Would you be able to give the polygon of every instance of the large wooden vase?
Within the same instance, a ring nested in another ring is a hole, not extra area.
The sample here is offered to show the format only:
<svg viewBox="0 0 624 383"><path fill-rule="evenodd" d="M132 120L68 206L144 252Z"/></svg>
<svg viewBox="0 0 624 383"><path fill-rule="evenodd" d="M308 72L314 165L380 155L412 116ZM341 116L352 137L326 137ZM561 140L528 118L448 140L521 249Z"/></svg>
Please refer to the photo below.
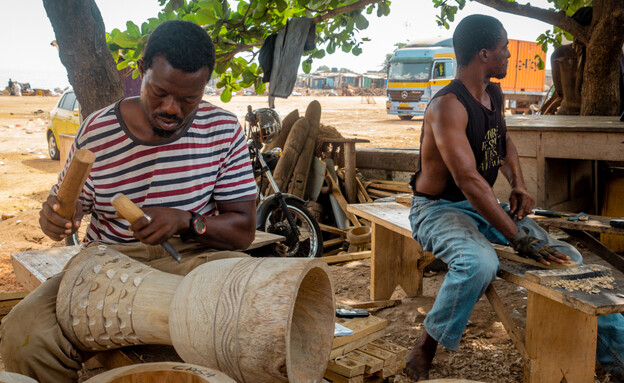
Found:
<svg viewBox="0 0 624 383"><path fill-rule="evenodd" d="M176 362L159 362L155 363L147 363L128 366L113 369L97 375L87 380L85 383L235 383L235 381L223 373L206 367Z"/></svg>
<svg viewBox="0 0 624 383"><path fill-rule="evenodd" d="M333 336L334 310L333 291L327 265L323 260L302 258L236 258L213 261L200 266L184 277L155 270L104 245L92 245L72 258L60 285L57 301L57 318L65 335L81 350L94 351L140 344L171 344L185 362L213 368L223 372L239 382L320 382L328 360Z"/></svg>

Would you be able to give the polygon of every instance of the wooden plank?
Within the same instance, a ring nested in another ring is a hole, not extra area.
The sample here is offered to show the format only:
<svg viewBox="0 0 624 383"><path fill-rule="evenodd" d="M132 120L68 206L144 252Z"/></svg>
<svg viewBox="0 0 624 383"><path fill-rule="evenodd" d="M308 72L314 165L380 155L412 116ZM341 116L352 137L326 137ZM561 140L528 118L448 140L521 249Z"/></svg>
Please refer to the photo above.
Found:
<svg viewBox="0 0 624 383"><path fill-rule="evenodd" d="M333 348L330 353L330 360L338 357L343 356L356 349L375 340L382 338L386 335L386 329L384 329L377 331L362 338L356 340L352 342L336 348Z"/></svg>
<svg viewBox="0 0 624 383"><path fill-rule="evenodd" d="M58 247L42 250L35 250L17 253L11 255L11 262L13 266L17 281L29 292L33 290L51 277L61 272L69 260L80 250L80 246L70 246L66 247Z"/></svg>
<svg viewBox="0 0 624 383"><path fill-rule="evenodd" d="M617 228L610 226L609 222L612 217L599 216L591 215L587 221L568 221L567 218L552 218L540 216L529 215L529 217L535 220L539 225L549 227L555 227L563 229L567 229L580 231L624 235L624 228Z"/></svg>
<svg viewBox="0 0 624 383"><path fill-rule="evenodd" d="M398 357L393 353L386 350L380 348L369 343L369 344L362 346L356 350L370 355L382 360L383 362L383 367L388 367L394 365L398 363Z"/></svg>
<svg viewBox="0 0 624 383"><path fill-rule="evenodd" d="M319 226L321 230L327 232L340 235L344 237L346 237L346 230L340 229L336 227L325 224L319 222Z"/></svg>
<svg viewBox="0 0 624 383"><path fill-rule="evenodd" d="M372 301L353 303L348 304L349 307L353 308L370 309L377 310L390 307L396 306L402 304L402 301L399 299L392 300L388 300Z"/></svg>
<svg viewBox="0 0 624 383"><path fill-rule="evenodd" d="M253 243L245 250L250 250L274 243L280 242L285 240L286 238L283 236L265 232L257 230L255 233L255 237Z"/></svg>
<svg viewBox="0 0 624 383"><path fill-rule="evenodd" d="M490 284L485 292L486 296L504 327L519 353L526 363L529 359L524 342L524 335L515 325L504 304L498 295L492 284Z"/></svg>
<svg viewBox="0 0 624 383"><path fill-rule="evenodd" d="M396 196L395 201L396 202L405 206L409 208L411 208L412 195L411 193L409 194L400 194Z"/></svg>
<svg viewBox="0 0 624 383"><path fill-rule="evenodd" d="M542 296L529 290L527 303L526 344L527 351L530 361L525 367L525 382L529 383L556 382L590 382L594 380L595 360L597 341L597 317L588 315Z"/></svg>
<svg viewBox="0 0 624 383"><path fill-rule="evenodd" d="M372 225L373 231L371 245L372 251L370 293L371 300L385 300L390 299L397 285L401 286L407 296L412 297L422 294L422 271L419 267L424 256L423 250L413 238L404 236L373 221ZM404 209L401 205L394 204Z"/></svg>
<svg viewBox="0 0 624 383"><path fill-rule="evenodd" d="M7 315L15 305L16 305L29 293L25 292L16 292L10 293L0 294L0 319Z"/></svg>
<svg viewBox="0 0 624 383"><path fill-rule="evenodd" d="M589 265L580 265L574 268L553 270L531 270L526 272L524 276L527 280L543 285L553 281L564 280L569 280L590 278L608 275L612 275L610 268L604 266L593 264Z"/></svg>
<svg viewBox="0 0 624 383"><path fill-rule="evenodd" d="M373 201L367 192L366 189L362 183L359 176L357 178L356 176L356 181L358 192L362 194L364 201L360 201L360 203L372 203Z"/></svg>
<svg viewBox="0 0 624 383"><path fill-rule="evenodd" d="M508 130L517 131L536 131L540 132L545 131L580 132L606 132L621 133L622 124L619 120L617 116L573 116L551 115L528 116L520 115L507 115L505 119ZM572 146L569 150L576 150Z"/></svg>
<svg viewBox="0 0 624 383"><path fill-rule="evenodd" d="M338 337L334 337L332 345L332 349L336 348L364 337L387 327L387 321L388 320L371 315L367 317L353 318L336 318L336 322L354 331L353 335Z"/></svg>
<svg viewBox="0 0 624 383"><path fill-rule="evenodd" d="M335 238L323 242L323 247L325 248L333 246L342 244L346 240L343 238Z"/></svg>
<svg viewBox="0 0 624 383"><path fill-rule="evenodd" d="M410 193L411 189L408 187L408 183L406 182L401 182L400 184L378 183L374 182L370 184L369 183L369 188L385 190L386 191L390 191L402 193Z"/></svg>
<svg viewBox="0 0 624 383"><path fill-rule="evenodd" d="M383 369L384 361L380 359L366 353L361 352L357 350L354 350L347 354L348 357L352 359L360 362L365 365L365 374L372 374Z"/></svg>
<svg viewBox="0 0 624 383"><path fill-rule="evenodd" d="M621 272L624 272L624 258L611 250L595 238L584 231L579 230L565 229L562 230L581 243L593 253L599 256Z"/></svg>
<svg viewBox="0 0 624 383"><path fill-rule="evenodd" d="M337 263L353 261L358 260L367 259L371 257L371 250L367 251L341 254L329 256L324 256L320 259L322 259L329 264L333 264Z"/></svg>
<svg viewBox="0 0 624 383"><path fill-rule="evenodd" d="M567 261L561 264L554 262L550 262L550 265L548 266L542 263L529 258L519 257L511 247L494 244L492 245L500 259L501 258L513 261L528 265L539 267L545 269L565 269L577 267L580 265L577 262Z"/></svg>
<svg viewBox="0 0 624 383"><path fill-rule="evenodd" d="M365 369L365 365L362 363L345 356L330 360L327 366L327 370L334 372L341 375L345 377L353 377L364 374Z"/></svg>
<svg viewBox="0 0 624 383"><path fill-rule="evenodd" d="M404 347L395 344L387 340L383 339L378 339L371 342L370 344L390 352L396 354L399 361L403 360L403 361L407 358L408 349Z"/></svg>
<svg viewBox="0 0 624 383"><path fill-rule="evenodd" d="M360 169L390 169L398 171L413 172L417 165L419 154L419 149L415 148L368 148L357 147L356 167Z"/></svg>
<svg viewBox="0 0 624 383"><path fill-rule="evenodd" d="M360 222L358 221L356 216L352 213L347 210L348 204L341 192L336 182L327 169L326 174L326 179L331 188L331 192L338 202L341 208L345 213L345 214L352 224L357 227L362 226Z"/></svg>
<svg viewBox="0 0 624 383"><path fill-rule="evenodd" d="M600 294L588 294L580 290L576 290L571 292L559 287L544 286L526 279L524 274L530 270L535 270L535 267L512 262L502 261L500 270L498 276L510 282L534 292L552 300L590 315L604 315L624 312L624 298L618 295L620 291L624 291L624 281L615 275L614 290L602 290Z"/></svg>
<svg viewBox="0 0 624 383"><path fill-rule="evenodd" d="M325 370L324 378L329 380L334 383L363 383L364 379L363 375L361 375L353 377L346 377L344 376L329 370Z"/></svg>
<svg viewBox="0 0 624 383"><path fill-rule="evenodd" d="M377 223L411 239L411 229L409 221L409 208L398 203L394 202L378 202L380 203L360 204L353 204L348 206L348 211L356 215L364 218L373 223Z"/></svg>

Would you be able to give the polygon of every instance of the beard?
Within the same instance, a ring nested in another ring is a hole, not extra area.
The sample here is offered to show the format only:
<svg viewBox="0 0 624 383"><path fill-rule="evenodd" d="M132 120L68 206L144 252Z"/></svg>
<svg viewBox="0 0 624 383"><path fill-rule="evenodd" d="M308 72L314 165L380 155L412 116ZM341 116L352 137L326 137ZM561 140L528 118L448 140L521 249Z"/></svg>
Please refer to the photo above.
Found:
<svg viewBox="0 0 624 383"><path fill-rule="evenodd" d="M168 138L174 135L178 131L179 127L174 130L166 130L159 127L155 125L152 125L152 130L155 135L159 137ZM157 117L162 117L170 120L174 120L176 122L181 126L184 121L175 115L170 115L165 113L161 113L154 116L154 120Z"/></svg>

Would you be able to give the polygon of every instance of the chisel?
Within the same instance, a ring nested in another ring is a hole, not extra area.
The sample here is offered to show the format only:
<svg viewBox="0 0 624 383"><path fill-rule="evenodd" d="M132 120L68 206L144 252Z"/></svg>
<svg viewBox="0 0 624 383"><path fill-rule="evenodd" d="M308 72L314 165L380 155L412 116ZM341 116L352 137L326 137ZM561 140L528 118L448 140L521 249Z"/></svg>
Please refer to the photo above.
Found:
<svg viewBox="0 0 624 383"><path fill-rule="evenodd" d="M146 217L150 222L151 220L140 208L124 195L121 193L117 193L111 200L112 205L117 209L118 213L132 224L142 217ZM181 256L169 242L165 241L160 245L179 263L181 260Z"/></svg>

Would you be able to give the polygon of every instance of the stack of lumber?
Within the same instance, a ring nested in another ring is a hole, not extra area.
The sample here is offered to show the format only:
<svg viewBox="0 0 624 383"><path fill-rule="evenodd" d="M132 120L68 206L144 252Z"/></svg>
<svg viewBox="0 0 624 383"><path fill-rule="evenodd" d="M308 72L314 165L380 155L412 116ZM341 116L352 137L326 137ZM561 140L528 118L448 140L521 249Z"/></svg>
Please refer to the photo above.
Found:
<svg viewBox="0 0 624 383"><path fill-rule="evenodd" d="M396 181L382 180L375 180L377 179L366 180L364 179L360 181L365 188L367 194L373 199L388 197L394 196L398 194L411 193L411 190L407 182Z"/></svg>
<svg viewBox="0 0 624 383"><path fill-rule="evenodd" d="M351 319L337 318L338 323L354 331L353 335L342 337L335 337L331 351L330 358L324 378L335 383L352 383L381 381L402 371L405 366L405 361L407 353L407 349L383 339L387 325L387 320L372 315L364 318L355 318Z"/></svg>

